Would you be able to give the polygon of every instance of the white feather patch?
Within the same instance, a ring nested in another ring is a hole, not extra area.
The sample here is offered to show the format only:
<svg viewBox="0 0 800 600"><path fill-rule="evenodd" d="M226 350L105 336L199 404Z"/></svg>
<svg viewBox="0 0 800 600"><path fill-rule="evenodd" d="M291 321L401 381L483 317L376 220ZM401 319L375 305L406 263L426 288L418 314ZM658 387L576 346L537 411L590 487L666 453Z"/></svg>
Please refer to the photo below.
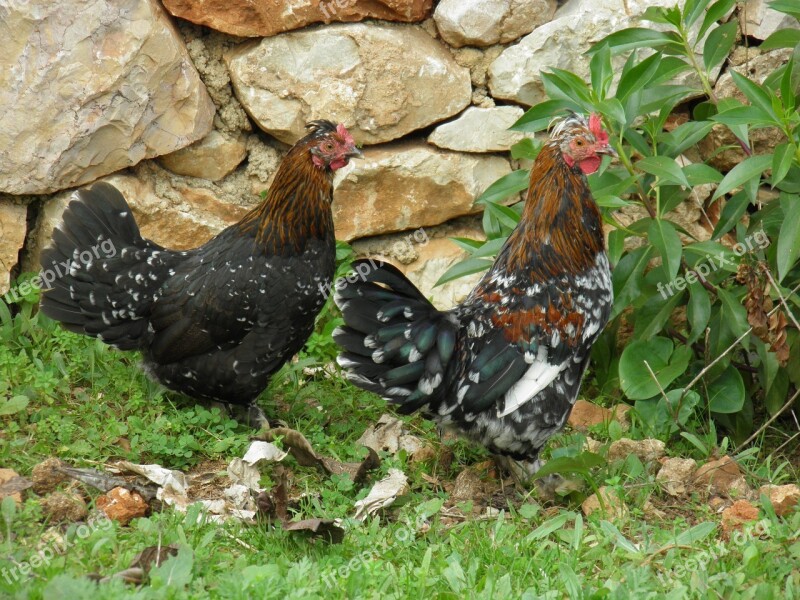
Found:
<svg viewBox="0 0 800 600"><path fill-rule="evenodd" d="M540 347L537 359L528 369L524 375L505 394L505 405L502 411L498 410L498 419L514 412L553 382L563 369L567 367L568 360L554 366L547 361L547 351L546 347Z"/></svg>

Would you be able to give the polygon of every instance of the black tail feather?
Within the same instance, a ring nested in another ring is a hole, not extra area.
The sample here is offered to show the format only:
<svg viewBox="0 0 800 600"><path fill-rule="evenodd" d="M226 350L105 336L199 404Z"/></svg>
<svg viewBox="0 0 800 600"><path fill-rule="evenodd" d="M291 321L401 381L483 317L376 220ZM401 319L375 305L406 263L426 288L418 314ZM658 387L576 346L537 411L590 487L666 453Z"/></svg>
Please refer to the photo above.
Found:
<svg viewBox="0 0 800 600"><path fill-rule="evenodd" d="M387 263L371 260L361 260L354 263L353 267L358 278L337 284L334 298L342 313L346 325L334 331L333 338L343 350L339 357L339 363L347 372L348 379L357 386L376 393L397 404L402 413L412 412L428 404L443 391L446 373L455 345L456 325L449 313L438 311L400 271Z"/></svg>
<svg viewBox="0 0 800 600"><path fill-rule="evenodd" d="M146 312L149 300L165 274L164 261L169 253L162 248L142 238L130 208L120 192L110 184L100 182L87 189L79 190L64 212L61 225L53 231L52 245L43 251L41 258L43 291L40 309L48 316L61 322L68 330L93 336L122 349L138 348L147 329Z"/></svg>

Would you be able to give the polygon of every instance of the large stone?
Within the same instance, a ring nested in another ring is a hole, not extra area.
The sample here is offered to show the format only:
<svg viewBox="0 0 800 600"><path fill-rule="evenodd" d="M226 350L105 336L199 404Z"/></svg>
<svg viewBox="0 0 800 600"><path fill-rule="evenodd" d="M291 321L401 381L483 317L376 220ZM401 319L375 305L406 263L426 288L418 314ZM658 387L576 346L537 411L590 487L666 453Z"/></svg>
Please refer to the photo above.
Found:
<svg viewBox="0 0 800 600"><path fill-rule="evenodd" d="M16 194L47 193L85 183L148 158L174 151L203 137L211 130L214 108L188 56L182 42L157 0L77 0L70 2L35 1L6 4L0 11L0 36L4 41L0 64L0 191Z"/></svg>
<svg viewBox="0 0 800 600"><path fill-rule="evenodd" d="M461 47L466 45L477 46L486 46L514 41L552 19L556 9L557 0L495 0L491 2L484 0L441 0L433 14L440 36L452 46Z"/></svg>
<svg viewBox="0 0 800 600"><path fill-rule="evenodd" d="M226 55L234 89L243 106L260 127L285 143L293 143L304 135L306 123L313 119L325 118L345 123L358 143L375 144L395 139L458 113L471 102L470 71L458 65L447 49L419 28L382 25L350 24L284 34L235 48Z"/></svg>
<svg viewBox="0 0 800 600"><path fill-rule="evenodd" d="M16 203L9 197L4 198L0 196L0 294L4 294L9 291L11 270L17 265L19 253L25 243L26 231L27 207Z"/></svg>
<svg viewBox="0 0 800 600"><path fill-rule="evenodd" d="M365 159L354 161L338 173L334 181L335 188L333 209L337 238L348 241L358 238L440 224L456 217L478 212L481 208L474 206L474 200L492 183L500 177L511 172L510 162L502 157L464 154L437 150L424 143L406 142L366 150Z"/></svg>
<svg viewBox="0 0 800 600"><path fill-rule="evenodd" d="M300 28L315 23L339 21L346 22L361 21L364 17L403 22L416 22L425 19L431 11L433 0L370 0L365 2L350 0L163 0L165 7L177 17L227 33L244 37L265 37Z"/></svg>
<svg viewBox="0 0 800 600"><path fill-rule="evenodd" d="M800 27L798 20L786 14L770 8L768 0L744 0L740 20L744 35L760 40L764 40L777 30L792 28L796 29Z"/></svg>
<svg viewBox="0 0 800 600"><path fill-rule="evenodd" d="M213 130L209 135L191 145L170 154L160 157L159 162L166 168L176 174L217 181L231 173L244 159L248 155L244 135L228 135Z"/></svg>
<svg viewBox="0 0 800 600"><path fill-rule="evenodd" d="M494 97L513 101L526 105L533 105L546 99L540 73L555 67L575 72L582 79L589 79L589 57L585 54L591 45L611 33L627 27L639 26L652 28L653 24L639 19L650 6L674 6L677 0L570 0L557 11L553 20L539 27L522 39L520 43L506 49L489 67L489 87Z"/></svg>
<svg viewBox="0 0 800 600"><path fill-rule="evenodd" d="M465 152L484 152L507 151L512 145L525 137L523 133L508 130L524 113L522 108L509 106L490 108L470 107L460 116L456 120L437 126L429 137L428 142L441 148Z"/></svg>

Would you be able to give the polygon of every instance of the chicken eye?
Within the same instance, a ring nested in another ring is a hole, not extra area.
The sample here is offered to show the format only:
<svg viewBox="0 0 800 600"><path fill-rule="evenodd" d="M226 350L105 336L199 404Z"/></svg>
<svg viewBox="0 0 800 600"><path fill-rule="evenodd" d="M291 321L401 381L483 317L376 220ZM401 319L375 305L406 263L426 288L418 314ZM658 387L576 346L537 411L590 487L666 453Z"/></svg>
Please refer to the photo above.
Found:
<svg viewBox="0 0 800 600"><path fill-rule="evenodd" d="M331 142L324 142L322 146L323 150L327 152L332 152L334 149L334 144Z"/></svg>
<svg viewBox="0 0 800 600"><path fill-rule="evenodd" d="M577 139L575 142L576 146L580 147L584 145L584 141L581 139Z"/></svg>

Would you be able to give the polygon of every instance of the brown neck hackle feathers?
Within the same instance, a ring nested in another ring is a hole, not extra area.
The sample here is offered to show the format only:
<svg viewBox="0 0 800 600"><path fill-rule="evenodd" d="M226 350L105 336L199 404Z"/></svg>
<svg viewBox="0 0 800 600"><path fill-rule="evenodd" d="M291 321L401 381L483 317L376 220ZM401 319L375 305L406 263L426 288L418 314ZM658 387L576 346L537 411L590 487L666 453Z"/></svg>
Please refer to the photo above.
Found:
<svg viewBox="0 0 800 600"><path fill-rule="evenodd" d="M605 247L600 213L593 199L584 175L578 169L567 164L557 143L546 143L532 166L528 194L521 221L509 239L508 269L527 271L532 279L541 280L557 277L564 273L579 274L594 264L597 256Z"/></svg>
<svg viewBox="0 0 800 600"><path fill-rule="evenodd" d="M331 208L333 193L332 174L330 170L317 167L312 160L311 148L333 129L335 133L335 125L326 121L311 123L312 131L289 150L281 163L264 201L244 217L239 225L243 233L255 234L256 245L269 254L301 253L310 239L324 240L333 236L333 222Z"/></svg>

